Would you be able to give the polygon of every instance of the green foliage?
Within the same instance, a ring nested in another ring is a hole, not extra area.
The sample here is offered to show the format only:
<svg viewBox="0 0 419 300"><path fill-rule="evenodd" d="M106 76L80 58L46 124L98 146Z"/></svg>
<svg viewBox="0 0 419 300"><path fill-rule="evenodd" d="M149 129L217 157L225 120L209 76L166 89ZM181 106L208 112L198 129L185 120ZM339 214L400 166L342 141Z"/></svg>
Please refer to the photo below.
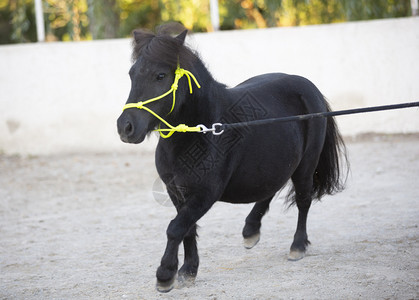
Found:
<svg viewBox="0 0 419 300"><path fill-rule="evenodd" d="M160 1L152 0L118 0L119 5L120 9L120 27L118 32L118 36L124 37L129 35L133 29L138 28L154 28L158 23L159 25L162 21L160 5Z"/></svg>
<svg viewBox="0 0 419 300"><path fill-rule="evenodd" d="M209 0L43 0L47 36L47 40L77 40L125 37L130 35L132 30L139 27L153 29L159 24L174 21L183 23L187 28L197 32L212 31L210 16ZM220 25L222 30L304 25L408 16L411 14L410 0L219 0ZM0 43L8 43L36 41L36 32L34 16L34 0L0 0Z"/></svg>
<svg viewBox="0 0 419 300"><path fill-rule="evenodd" d="M77 41L90 38L91 35L88 28L89 20L87 13L88 8L86 0L44 0L43 2L46 24L47 40L51 41L56 40L70 41L69 40Z"/></svg>
<svg viewBox="0 0 419 300"><path fill-rule="evenodd" d="M411 14L410 0L359 0L355 1L349 0L343 0L343 9L347 20L363 20L385 18L390 18L407 16Z"/></svg>
<svg viewBox="0 0 419 300"><path fill-rule="evenodd" d="M31 24L35 24L34 8L32 0L0 0L0 44L13 43L18 43L36 41L36 28Z"/></svg>
<svg viewBox="0 0 419 300"><path fill-rule="evenodd" d="M118 34L118 29L120 25L120 20L119 16L120 12L120 8L116 0L87 0L87 4L88 8L87 13L89 20L89 29L93 39L115 38Z"/></svg>

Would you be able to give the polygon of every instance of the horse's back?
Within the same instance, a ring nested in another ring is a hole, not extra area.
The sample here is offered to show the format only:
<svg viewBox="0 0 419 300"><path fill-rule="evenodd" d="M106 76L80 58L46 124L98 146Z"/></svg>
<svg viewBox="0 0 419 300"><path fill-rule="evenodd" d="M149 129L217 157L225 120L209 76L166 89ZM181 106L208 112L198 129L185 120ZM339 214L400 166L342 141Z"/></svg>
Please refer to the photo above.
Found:
<svg viewBox="0 0 419 300"><path fill-rule="evenodd" d="M284 73L267 73L250 78L236 86L232 90L240 94L243 93L250 93L258 101L264 102L263 97L268 98L272 97L278 100L278 105L281 106L281 104L289 108L297 106L300 107L302 103L304 107L297 114L306 113L310 113L323 111L327 111L327 105L322 94L318 89L311 81L304 77L296 75L292 75ZM301 103L295 99L301 100Z"/></svg>

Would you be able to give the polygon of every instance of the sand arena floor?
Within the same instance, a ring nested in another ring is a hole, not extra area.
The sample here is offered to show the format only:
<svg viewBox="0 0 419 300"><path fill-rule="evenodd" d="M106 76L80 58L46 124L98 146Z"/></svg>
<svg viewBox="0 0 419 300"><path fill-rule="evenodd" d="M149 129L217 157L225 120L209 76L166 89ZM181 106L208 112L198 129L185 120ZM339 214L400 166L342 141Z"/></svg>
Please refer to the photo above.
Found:
<svg viewBox="0 0 419 300"><path fill-rule="evenodd" d="M251 206L218 203L199 222L199 246L201 265L195 284L190 288L176 289L167 294L159 294L155 289L155 273L165 246L165 229L175 213L174 208L157 202L151 190L157 176L154 166L154 153L141 151L141 146L127 152L94 154L82 153L32 157L0 156L0 299L347 299L419 299L419 135L404 136L369 136L347 143L351 168L345 191L314 205L309 215L308 232L312 244L305 259L297 262L286 261L296 224L297 212L295 208L285 209L282 194L273 201L269 214L264 218L261 241L254 249L246 250L242 245L241 230Z"/></svg>

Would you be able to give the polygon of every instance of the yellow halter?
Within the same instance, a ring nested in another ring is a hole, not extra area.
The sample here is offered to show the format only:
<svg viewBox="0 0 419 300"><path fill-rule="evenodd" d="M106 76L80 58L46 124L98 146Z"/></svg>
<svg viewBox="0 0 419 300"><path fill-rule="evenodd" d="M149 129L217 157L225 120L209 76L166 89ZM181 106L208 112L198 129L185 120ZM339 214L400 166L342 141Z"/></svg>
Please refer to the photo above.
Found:
<svg viewBox="0 0 419 300"><path fill-rule="evenodd" d="M136 103L129 103L124 106L123 110L130 108L136 108L145 110L154 116L167 126L169 128L161 129L159 124L159 129L154 130L159 132L162 138L166 138L170 137L174 132L201 132L202 128L198 126L190 127L184 124L180 124L176 126L173 126L156 113L149 108L144 105L161 99L165 97L171 93L173 93L173 101L171 109L169 115L173 110L175 106L175 95L178 88L178 81L185 75L187 76L190 94L192 94L192 88L191 77L198 88L202 88L193 74L189 71L182 69L179 65L175 71L175 78L170 90L163 94L159 96L145 101L141 101ZM162 133L164 132L169 132L166 134Z"/></svg>

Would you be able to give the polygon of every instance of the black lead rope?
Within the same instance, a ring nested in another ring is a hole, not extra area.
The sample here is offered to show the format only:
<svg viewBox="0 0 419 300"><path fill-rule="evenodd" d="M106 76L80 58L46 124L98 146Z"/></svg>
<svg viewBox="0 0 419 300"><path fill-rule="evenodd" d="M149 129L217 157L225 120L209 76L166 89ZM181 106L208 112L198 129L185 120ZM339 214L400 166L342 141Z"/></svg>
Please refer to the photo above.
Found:
<svg viewBox="0 0 419 300"><path fill-rule="evenodd" d="M370 107L337 111L322 112L293 116L277 118L273 118L258 120L226 124L222 124L218 123L213 126L212 130L207 130L213 132L213 134L221 134L225 130L233 128L237 128L258 125L262 125L279 122L284 122L299 121L308 120L316 118L337 116L362 113L379 111L399 109L414 107L419 107L419 102L412 102L408 103L405 103L389 105Z"/></svg>

